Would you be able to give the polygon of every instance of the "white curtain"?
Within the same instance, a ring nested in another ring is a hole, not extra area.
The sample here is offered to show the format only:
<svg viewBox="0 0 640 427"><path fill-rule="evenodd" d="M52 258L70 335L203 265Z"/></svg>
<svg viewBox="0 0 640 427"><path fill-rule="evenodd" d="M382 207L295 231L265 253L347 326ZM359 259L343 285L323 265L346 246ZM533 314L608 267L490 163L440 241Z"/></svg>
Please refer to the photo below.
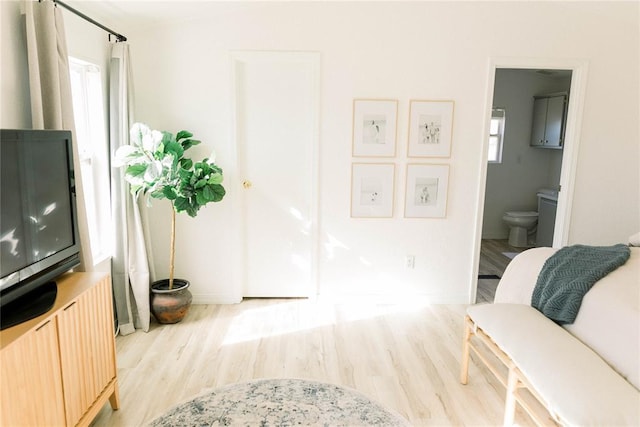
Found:
<svg viewBox="0 0 640 427"><path fill-rule="evenodd" d="M36 129L70 130L72 135L78 220L81 248L80 258L81 262L78 271L89 271L93 269L92 257L89 237L84 194L80 170L78 146L76 141L68 60L68 53L63 18L61 13L52 1L46 0L41 2L27 1L23 2L23 14L25 21L29 75L32 127Z"/></svg>
<svg viewBox="0 0 640 427"><path fill-rule="evenodd" d="M148 332L150 320L149 300L150 278L147 254L139 207L124 179L124 168L111 168L111 187L112 215L115 229L114 250L112 261L112 278L120 333L124 335L134 332L136 327ZM113 44L110 68L110 150L112 158L118 148L129 143L129 130L133 122L133 98L132 79L130 70L129 45L124 42Z"/></svg>

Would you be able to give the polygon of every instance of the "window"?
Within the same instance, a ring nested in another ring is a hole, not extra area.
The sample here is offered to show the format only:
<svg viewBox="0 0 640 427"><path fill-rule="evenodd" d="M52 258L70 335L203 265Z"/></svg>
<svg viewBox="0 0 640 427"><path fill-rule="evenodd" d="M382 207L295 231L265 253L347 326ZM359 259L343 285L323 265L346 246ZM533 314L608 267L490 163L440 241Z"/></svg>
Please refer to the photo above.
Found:
<svg viewBox="0 0 640 427"><path fill-rule="evenodd" d="M110 226L110 193L108 163L109 153L106 137L102 75L99 66L70 57L69 61L75 124L76 128L76 136L79 152L90 241L94 264L99 263L111 255Z"/></svg>
<svg viewBox="0 0 640 427"><path fill-rule="evenodd" d="M488 159L489 163L501 163L502 159L502 155L505 121L505 109L493 109L490 126Z"/></svg>

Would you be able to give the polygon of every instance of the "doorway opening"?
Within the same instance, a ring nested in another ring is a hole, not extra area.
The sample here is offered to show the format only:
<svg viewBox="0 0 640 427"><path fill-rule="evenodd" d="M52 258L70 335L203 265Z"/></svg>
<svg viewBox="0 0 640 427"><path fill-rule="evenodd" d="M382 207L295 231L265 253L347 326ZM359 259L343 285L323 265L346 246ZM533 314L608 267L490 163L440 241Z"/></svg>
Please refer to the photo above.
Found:
<svg viewBox="0 0 640 427"><path fill-rule="evenodd" d="M578 123L584 97L586 64L525 64L507 61L503 64L492 64L486 113L487 122L483 148L484 152L476 240L475 272L469 302L493 302L496 288L507 266L517 254L532 247L543 246L559 247L567 243L575 165L577 160Z"/></svg>

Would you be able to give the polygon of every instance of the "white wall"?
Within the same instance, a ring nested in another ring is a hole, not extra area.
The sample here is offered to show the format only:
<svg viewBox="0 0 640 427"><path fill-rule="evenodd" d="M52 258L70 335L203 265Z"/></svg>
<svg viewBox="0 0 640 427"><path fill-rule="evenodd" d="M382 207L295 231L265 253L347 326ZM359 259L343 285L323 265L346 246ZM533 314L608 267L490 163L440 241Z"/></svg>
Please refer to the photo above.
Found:
<svg viewBox="0 0 640 427"><path fill-rule="evenodd" d="M240 285L231 266L239 249L237 222L231 212L241 185L235 173L234 147L230 138L230 49L320 51L322 58L322 76L320 154L320 248L319 271L320 292L329 293L377 292L395 296L404 291L425 295L436 301L467 302L473 285L473 245L477 212L483 208L479 198L483 135L490 58L507 57L586 59L589 63L588 77L569 239L570 243L609 244L622 241L640 229L638 98L638 3L608 2L375 2L253 3L231 2L209 3L198 19L152 28L118 27L131 41L137 97L137 119L166 130L190 129L205 142L195 149L206 155L214 147L225 172L229 195L223 202L208 207L196 218L179 218L177 275L189 276L196 301L228 301L239 294ZM364 97L399 99L399 119L395 210L393 219L363 220L349 219L352 99ZM408 105L410 99L455 99L452 158L432 161L451 165L447 219L403 219ZM166 274L169 214L165 205L156 201L149 214L158 274ZM403 266L406 253L416 255L416 268L410 271ZM9 103L2 94L2 108Z"/></svg>
<svg viewBox="0 0 640 427"><path fill-rule="evenodd" d="M184 217L179 225L178 273L192 276L194 293L204 298L209 293L217 295L238 287L228 263L237 247L238 230L228 227L234 197L240 190L235 172L230 127L229 50L239 49L319 51L322 56L322 104L320 170L320 292L378 292L395 294L403 290L427 295L438 301L466 301L472 279L472 245L477 199L488 60L493 56L512 56L589 59L590 63L586 115L577 181L571 241L589 243L619 242L639 228L637 203L615 223L601 218L593 221L588 207L596 202L582 191L593 173L598 132L610 132L605 122L616 119L614 110L638 111L638 93L637 4L516 3L288 3L233 4L223 3L199 19L142 31L127 28L132 44L138 99L137 118L167 129L190 128L208 144L205 150L215 147L227 173L229 197L194 220ZM396 98L400 100L395 214L392 220L358 220L349 218L352 100L360 97ZM447 219L440 220L403 219L404 179L408 106L409 99L452 99L456 101L452 157L444 162L451 165ZM607 157L625 166L623 170L611 163L609 170L626 183L615 196L596 181L605 203L614 204L624 200L638 200L638 130L630 122L615 131L621 137L607 145ZM166 247L168 214L153 210L156 248ZM403 266L406 253L416 255L416 268L410 271ZM592 221L609 230L595 233L590 226ZM602 99L592 97L603 87L609 87ZM635 150L636 156L620 155L629 148ZM200 252L203 241L215 244ZM611 66L630 59L628 66ZM158 271L167 270L162 259Z"/></svg>
<svg viewBox="0 0 640 427"><path fill-rule="evenodd" d="M533 110L533 96L547 93L568 92L570 87L570 78L549 76L536 74L528 70L498 69L496 73L493 100L493 107L506 109L506 121L502 162L488 164L486 193L485 198L482 237L492 239L506 239L509 231L502 219L504 212L514 210L537 211L536 193L541 188L558 188L560 181L560 172L562 160L562 150L544 149L529 147Z"/></svg>

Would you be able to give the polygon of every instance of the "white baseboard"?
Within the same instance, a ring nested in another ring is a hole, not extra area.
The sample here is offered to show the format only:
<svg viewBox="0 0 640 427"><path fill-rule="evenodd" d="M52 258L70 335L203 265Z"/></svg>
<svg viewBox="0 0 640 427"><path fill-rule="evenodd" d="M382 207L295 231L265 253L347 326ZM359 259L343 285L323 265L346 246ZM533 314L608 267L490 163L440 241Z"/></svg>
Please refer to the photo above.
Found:
<svg viewBox="0 0 640 427"><path fill-rule="evenodd" d="M335 294L333 295L320 295L316 297L319 301L339 304L344 303L392 304L418 304L422 305L427 304L468 304L468 294L454 295L442 295L422 294L400 295L343 295Z"/></svg>
<svg viewBox="0 0 640 427"><path fill-rule="evenodd" d="M442 304L468 304L468 295L435 295L423 294L401 295L378 295L373 294L369 295L319 295L310 297L310 299L315 299L321 302L340 304L358 303L371 304ZM242 297L222 294L192 294L193 297L192 304L199 305L234 304L242 302Z"/></svg>
<svg viewBox="0 0 640 427"><path fill-rule="evenodd" d="M199 305L205 305L228 304L236 304L242 302L242 298L236 295L224 294L198 294L192 293L192 304Z"/></svg>

